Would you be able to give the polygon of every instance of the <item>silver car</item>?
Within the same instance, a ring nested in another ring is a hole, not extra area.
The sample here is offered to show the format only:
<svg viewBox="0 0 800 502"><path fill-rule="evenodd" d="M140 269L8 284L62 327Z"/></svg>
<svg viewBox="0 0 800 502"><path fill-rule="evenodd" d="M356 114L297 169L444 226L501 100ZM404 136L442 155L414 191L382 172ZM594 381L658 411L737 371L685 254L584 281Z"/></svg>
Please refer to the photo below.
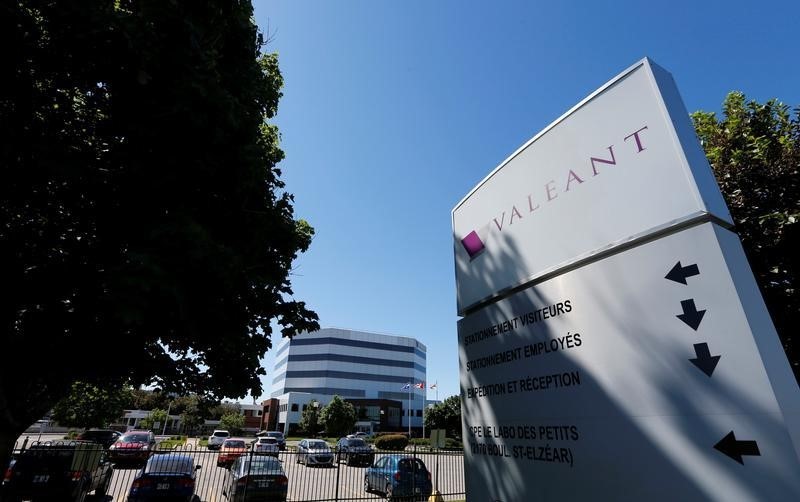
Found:
<svg viewBox="0 0 800 502"><path fill-rule="evenodd" d="M275 458L263 456L244 456L235 460L230 469L225 470L222 495L230 502L261 501L287 501L288 479L282 466L281 461Z"/></svg>
<svg viewBox="0 0 800 502"><path fill-rule="evenodd" d="M297 450L296 462L305 464L307 466L332 466L334 457L333 453L326 441L318 439L302 439L298 445Z"/></svg>
<svg viewBox="0 0 800 502"><path fill-rule="evenodd" d="M278 457L280 449L278 442L274 437L261 437L252 443L252 453L259 455L268 455Z"/></svg>

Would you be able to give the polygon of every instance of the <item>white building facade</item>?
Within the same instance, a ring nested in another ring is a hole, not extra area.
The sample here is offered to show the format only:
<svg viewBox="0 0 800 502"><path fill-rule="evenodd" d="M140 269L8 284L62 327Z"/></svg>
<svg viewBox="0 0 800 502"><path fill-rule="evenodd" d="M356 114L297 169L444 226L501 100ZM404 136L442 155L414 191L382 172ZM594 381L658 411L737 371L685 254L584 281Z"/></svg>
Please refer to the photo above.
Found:
<svg viewBox="0 0 800 502"><path fill-rule="evenodd" d="M291 339L284 339L277 347L271 394L281 404L278 419L280 429L288 430L290 424L299 422L303 405L317 399L324 406L335 394L346 400L393 400L401 403L402 409L398 426L403 430L422 429L426 390L426 346L413 338L334 328L324 328L312 333L304 333Z"/></svg>

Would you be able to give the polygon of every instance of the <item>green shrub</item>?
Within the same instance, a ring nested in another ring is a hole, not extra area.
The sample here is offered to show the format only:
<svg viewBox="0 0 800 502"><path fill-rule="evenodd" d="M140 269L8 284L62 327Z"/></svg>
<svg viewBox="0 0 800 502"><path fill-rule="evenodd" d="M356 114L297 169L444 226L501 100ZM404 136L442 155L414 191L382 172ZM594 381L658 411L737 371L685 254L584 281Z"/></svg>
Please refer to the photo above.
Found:
<svg viewBox="0 0 800 502"><path fill-rule="evenodd" d="M419 446L429 446L430 442L429 439L425 438L412 438L410 442L411 444Z"/></svg>
<svg viewBox="0 0 800 502"><path fill-rule="evenodd" d="M185 445L186 441L186 438L182 436L173 436L172 438L163 440L159 443L159 450L168 450L173 449L177 447Z"/></svg>
<svg viewBox="0 0 800 502"><path fill-rule="evenodd" d="M446 438L445 440L445 444L444 449L453 450L463 450L463 444L459 441L455 439L450 438Z"/></svg>
<svg viewBox="0 0 800 502"><path fill-rule="evenodd" d="M376 448L380 450L397 451L402 451L409 444L409 440L405 435L397 434L391 434L387 435L382 435L376 438L375 443Z"/></svg>

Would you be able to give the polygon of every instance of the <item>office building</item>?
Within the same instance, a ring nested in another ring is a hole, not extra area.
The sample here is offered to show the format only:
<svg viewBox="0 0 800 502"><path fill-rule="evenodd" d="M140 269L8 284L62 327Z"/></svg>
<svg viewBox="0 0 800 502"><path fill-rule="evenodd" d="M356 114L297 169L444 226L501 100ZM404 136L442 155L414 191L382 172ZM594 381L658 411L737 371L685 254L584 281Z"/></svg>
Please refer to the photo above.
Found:
<svg viewBox="0 0 800 502"><path fill-rule="evenodd" d="M323 407L336 395L353 404L359 416L359 421L370 421L383 430L421 432L426 389L426 346L413 338L334 328L324 328L312 333L304 333L291 339L285 339L277 346L270 399L264 402L263 428L282 430L289 434L300 420L303 408L316 401Z"/></svg>

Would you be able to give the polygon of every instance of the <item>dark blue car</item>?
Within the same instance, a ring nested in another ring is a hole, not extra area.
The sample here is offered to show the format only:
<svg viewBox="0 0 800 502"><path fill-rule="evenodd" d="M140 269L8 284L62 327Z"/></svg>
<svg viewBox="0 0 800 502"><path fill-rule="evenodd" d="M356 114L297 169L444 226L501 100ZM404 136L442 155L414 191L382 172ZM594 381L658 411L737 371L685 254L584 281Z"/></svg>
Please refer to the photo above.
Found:
<svg viewBox="0 0 800 502"><path fill-rule="evenodd" d="M195 491L196 471L202 467L195 464L191 455L174 453L154 454L147 462L144 468L139 471L133 481L128 497L128 502L135 502L166 499L173 500L190 501L195 500Z"/></svg>
<svg viewBox="0 0 800 502"><path fill-rule="evenodd" d="M367 492L378 491L384 493L388 499L397 498L415 498L427 500L432 492L431 476L424 463L421 459L409 456L399 455L389 455L378 458L375 463L366 469L364 487Z"/></svg>

